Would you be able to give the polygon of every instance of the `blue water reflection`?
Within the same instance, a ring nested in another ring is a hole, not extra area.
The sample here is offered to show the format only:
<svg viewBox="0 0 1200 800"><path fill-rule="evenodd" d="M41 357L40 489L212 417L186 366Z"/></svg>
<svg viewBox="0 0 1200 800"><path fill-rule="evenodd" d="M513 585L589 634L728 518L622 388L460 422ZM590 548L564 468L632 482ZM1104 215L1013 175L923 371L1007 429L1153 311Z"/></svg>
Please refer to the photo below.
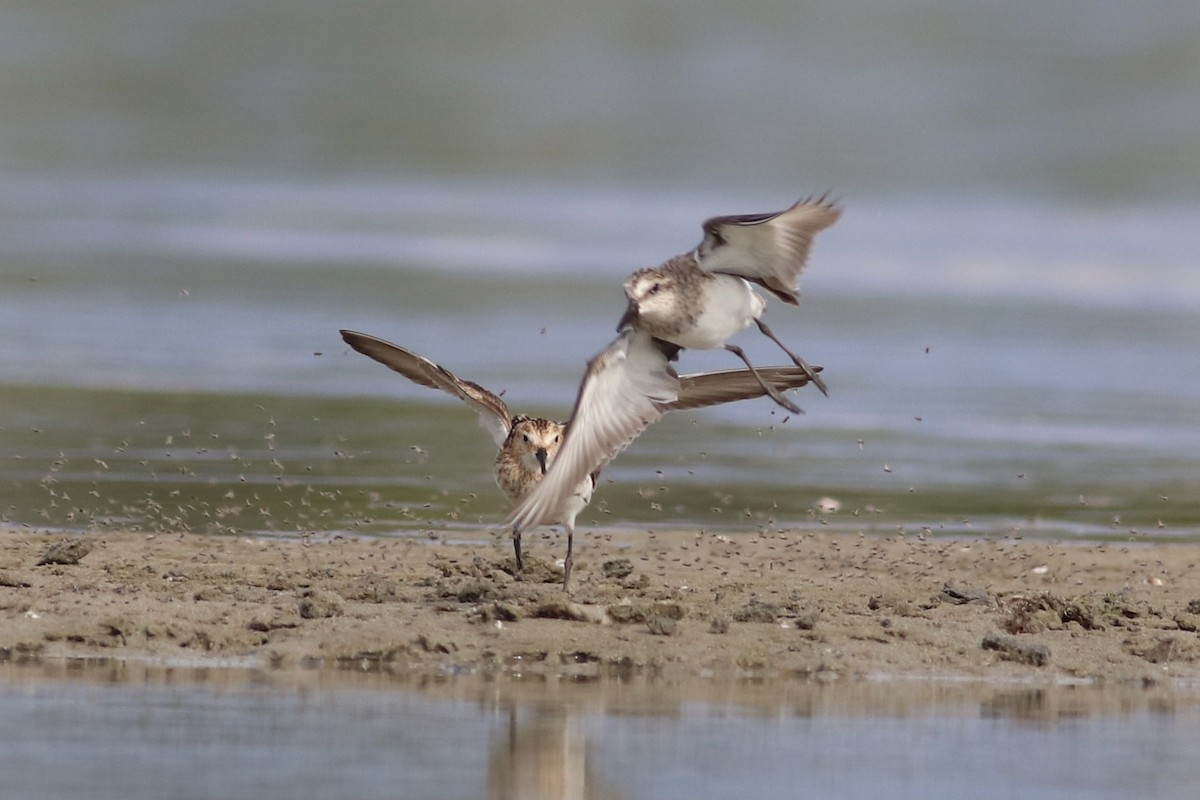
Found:
<svg viewBox="0 0 1200 800"><path fill-rule="evenodd" d="M1194 754L1200 711L1193 694L1168 690L918 684L820 686L801 684L518 684L461 681L338 681L312 674L295 685L266 673L150 669L144 685L89 679L86 672L49 681L6 667L0 702L7 723L0 734L0 769L6 798L205 798L211 797L302 798L600 798L857 797L1104 798L1188 796L1200 774Z"/></svg>

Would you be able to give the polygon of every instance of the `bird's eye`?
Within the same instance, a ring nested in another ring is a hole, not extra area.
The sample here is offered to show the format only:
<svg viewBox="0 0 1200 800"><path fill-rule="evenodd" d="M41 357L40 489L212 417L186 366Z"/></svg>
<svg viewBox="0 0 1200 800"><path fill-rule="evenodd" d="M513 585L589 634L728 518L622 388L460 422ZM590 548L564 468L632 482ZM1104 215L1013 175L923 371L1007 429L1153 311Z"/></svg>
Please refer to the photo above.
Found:
<svg viewBox="0 0 1200 800"><path fill-rule="evenodd" d="M561 440L561 436L560 434L556 434L554 438L554 442L557 443Z"/></svg>
<svg viewBox="0 0 1200 800"><path fill-rule="evenodd" d="M528 435L523 435L523 439L525 443L530 443L531 441Z"/></svg>
<svg viewBox="0 0 1200 800"><path fill-rule="evenodd" d="M660 291L661 287L661 283L655 282L649 287L648 293L652 295Z"/></svg>

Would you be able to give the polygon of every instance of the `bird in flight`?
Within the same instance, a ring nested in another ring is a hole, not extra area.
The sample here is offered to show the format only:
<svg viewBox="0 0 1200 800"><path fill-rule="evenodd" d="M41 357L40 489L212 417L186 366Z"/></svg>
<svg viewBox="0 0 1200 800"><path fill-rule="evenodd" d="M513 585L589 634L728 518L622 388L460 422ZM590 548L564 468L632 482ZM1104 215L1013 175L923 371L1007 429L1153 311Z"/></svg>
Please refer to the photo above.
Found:
<svg viewBox="0 0 1200 800"><path fill-rule="evenodd" d="M642 269L632 273L623 285L629 304L617 330L632 324L660 340L685 348L712 349L722 347L738 356L753 373L754 369L742 349L726 341L753 323L807 373L824 395L828 388L800 357L787 348L761 319L767 303L751 286L755 283L790 305L799 305L797 282L816 234L834 224L841 214L836 205L822 198L801 201L782 212L718 217L703 222L704 240L690 252L673 257L657 267ZM764 385L768 395L787 410L797 413L801 410Z"/></svg>

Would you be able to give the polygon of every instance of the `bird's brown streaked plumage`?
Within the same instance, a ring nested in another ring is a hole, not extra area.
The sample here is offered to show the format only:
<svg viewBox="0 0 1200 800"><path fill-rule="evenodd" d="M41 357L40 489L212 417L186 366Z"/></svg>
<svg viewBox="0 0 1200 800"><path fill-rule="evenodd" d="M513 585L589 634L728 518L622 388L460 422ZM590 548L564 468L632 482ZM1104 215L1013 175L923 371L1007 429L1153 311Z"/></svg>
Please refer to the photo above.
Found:
<svg viewBox="0 0 1200 800"><path fill-rule="evenodd" d="M549 419L518 415L512 418L512 426L508 436L502 444L495 462L495 473L498 486L513 503L518 502L540 481L557 454L565 425Z"/></svg>
<svg viewBox="0 0 1200 800"><path fill-rule="evenodd" d="M539 483L557 455L565 423L519 414L514 416L500 397L476 383L460 378L449 370L414 352L382 339L354 331L341 330L342 339L353 348L423 386L439 389L463 400L477 412L481 423L491 434L499 449L494 464L494 477L499 488L514 504L520 501ZM556 517L548 523L561 521L567 529L569 545L573 536L574 518L589 502L595 483L595 476L588 474L581 477L556 507ZM519 532L513 533L516 568L519 572L523 567Z"/></svg>
<svg viewBox="0 0 1200 800"><path fill-rule="evenodd" d="M628 337L618 337L618 342L636 337L641 344L634 348L633 361L637 368L632 373L610 374L602 380L629 381L612 395L618 397L628 390L649 399L638 407L636 422L610 426L603 422L621 415L584 402L584 413L602 420L590 446L613 451L595 467L578 474L575 468L559 471L552 506L540 506L541 524L562 522L568 533L568 553L564 571L564 588L568 586L575 516L588 504L600 469L647 425L670 410L700 408L764 395L763 389L747 369L676 376L667 357L678 349L631 332ZM566 438L564 422L511 414L503 399L473 382L466 381L427 358L385 340L349 330L341 330L342 338L353 348L425 387L440 389L463 400L477 412L484 427L492 433L499 449L495 464L496 484L517 505L536 489L553 469ZM797 367L770 367L759 371L780 391L807 384L808 376ZM609 361L629 361L628 348L617 347L617 342L593 361L599 371L610 369ZM521 565L520 530L513 535L518 570ZM561 477L569 473L577 476L574 483L567 486ZM578 401L573 419L580 414Z"/></svg>

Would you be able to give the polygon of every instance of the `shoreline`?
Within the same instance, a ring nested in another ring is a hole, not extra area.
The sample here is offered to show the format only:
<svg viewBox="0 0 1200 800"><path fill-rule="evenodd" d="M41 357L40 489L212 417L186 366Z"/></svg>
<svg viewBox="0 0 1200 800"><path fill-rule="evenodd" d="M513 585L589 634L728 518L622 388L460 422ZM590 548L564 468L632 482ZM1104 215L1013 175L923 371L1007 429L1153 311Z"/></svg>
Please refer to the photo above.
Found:
<svg viewBox="0 0 1200 800"><path fill-rule="evenodd" d="M256 539L203 534L96 533L73 537L8 529L0 532L0 662L42 664L78 659L150 664L373 671L389 675L641 679L841 683L883 681L983 682L991 684L1153 687L1191 694L1200 689L1200 544L1081 544L1001 538L878 537L806 532L726 534L593 532L578 541L572 597L560 590L562 536L544 533L529 537L530 562L520 580L512 577L509 539L467 531L445 531L456 543L419 539ZM76 563L45 563L49 548L64 541L82 543Z"/></svg>

